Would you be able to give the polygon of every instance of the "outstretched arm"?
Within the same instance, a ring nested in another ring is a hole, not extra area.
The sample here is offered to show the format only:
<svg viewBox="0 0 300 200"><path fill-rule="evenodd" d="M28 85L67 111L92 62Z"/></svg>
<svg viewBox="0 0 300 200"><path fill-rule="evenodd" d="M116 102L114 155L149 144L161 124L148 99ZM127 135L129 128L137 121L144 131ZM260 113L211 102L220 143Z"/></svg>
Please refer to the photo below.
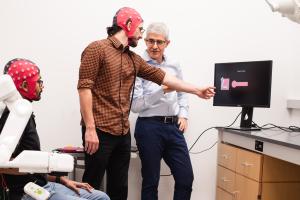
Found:
<svg viewBox="0 0 300 200"><path fill-rule="evenodd" d="M163 86L159 89L153 92L149 93L145 93L144 90L144 82L141 78L137 78L136 81L135 86L133 99L132 104L131 111L135 113L138 113L144 110L148 109L163 97L165 92Z"/></svg>
<svg viewBox="0 0 300 200"><path fill-rule="evenodd" d="M209 99L214 96L215 92L214 91L215 87L214 86L210 86L201 88L189 83L183 81L168 73L166 73L164 77L163 82L162 84L167 86L177 91L190 93L196 95L201 98L205 99Z"/></svg>

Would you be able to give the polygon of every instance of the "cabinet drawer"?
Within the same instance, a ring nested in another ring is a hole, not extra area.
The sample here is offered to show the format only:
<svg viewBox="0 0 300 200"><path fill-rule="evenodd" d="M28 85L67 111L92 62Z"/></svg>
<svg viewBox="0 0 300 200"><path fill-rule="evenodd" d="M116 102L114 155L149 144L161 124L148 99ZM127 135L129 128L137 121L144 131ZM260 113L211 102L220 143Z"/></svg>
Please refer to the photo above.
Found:
<svg viewBox="0 0 300 200"><path fill-rule="evenodd" d="M234 191L235 185L235 173L221 166L218 166L217 184L219 187L231 193Z"/></svg>
<svg viewBox="0 0 300 200"><path fill-rule="evenodd" d="M216 200L235 200L233 195L217 187Z"/></svg>
<svg viewBox="0 0 300 200"><path fill-rule="evenodd" d="M226 144L221 143L221 144L218 145L218 164L226 168L230 169L234 171L236 170L236 164L237 148L234 147Z"/></svg>
<svg viewBox="0 0 300 200"><path fill-rule="evenodd" d="M256 153L241 149L238 149L237 152L237 159L236 172L247 177L255 180L259 182L261 181L262 164L262 160L263 156L260 154Z"/></svg>
<svg viewBox="0 0 300 200"><path fill-rule="evenodd" d="M238 174L236 174L236 189L235 193L237 198L235 199L240 200L257 200L259 195L260 195L261 191L260 187L260 183L257 182L253 180L247 178Z"/></svg>

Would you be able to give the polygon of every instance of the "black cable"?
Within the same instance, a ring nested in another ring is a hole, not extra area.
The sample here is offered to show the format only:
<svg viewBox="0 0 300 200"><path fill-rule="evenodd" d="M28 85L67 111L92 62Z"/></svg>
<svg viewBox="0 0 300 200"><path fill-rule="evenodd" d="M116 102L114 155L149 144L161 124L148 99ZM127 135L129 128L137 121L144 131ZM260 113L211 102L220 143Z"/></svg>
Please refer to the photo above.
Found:
<svg viewBox="0 0 300 200"><path fill-rule="evenodd" d="M200 154L213 148L218 142L217 140L215 143L208 148L203 150L199 152L188 152L191 154Z"/></svg>
<svg viewBox="0 0 300 200"><path fill-rule="evenodd" d="M243 113L241 112L240 112L231 124L227 126L224 127L228 128L230 127L237 121L238 117Z"/></svg>
<svg viewBox="0 0 300 200"><path fill-rule="evenodd" d="M200 134L196 140L192 145L188 151L190 152L195 145L198 141L201 136L207 131L214 128L219 128L217 127L211 127L205 130ZM242 112L240 112L231 124L227 126L224 127L228 128L231 127L237 120L239 116L240 116Z"/></svg>
<svg viewBox="0 0 300 200"><path fill-rule="evenodd" d="M217 128L219 127L212 127L208 128L205 130L198 136L196 140L189 149L188 152L192 154L200 154L213 148L218 142L217 140L211 147L210 145L210 147L199 152L191 152L192 149L198 141L202 135L206 132L211 129ZM242 112L240 112L231 124L227 126L224 127L228 128L231 127L237 120L239 116L240 116ZM173 174L168 174L166 175L159 175L162 177L170 176Z"/></svg>
<svg viewBox="0 0 300 200"><path fill-rule="evenodd" d="M172 176L172 174L168 174L166 175L160 175L161 177Z"/></svg>
<svg viewBox="0 0 300 200"><path fill-rule="evenodd" d="M290 126L288 127L291 131L292 130L295 132L300 132L300 127L294 126Z"/></svg>
<svg viewBox="0 0 300 200"><path fill-rule="evenodd" d="M273 129L276 128L286 132L300 132L300 127L294 126L293 125L288 127L280 126L270 123L265 124L261 126L257 125L254 121L251 122L257 127L263 130ZM267 127L268 126L270 127Z"/></svg>
<svg viewBox="0 0 300 200"><path fill-rule="evenodd" d="M205 130L200 134L196 140L189 149L188 151L190 152L195 145L203 134L207 131L211 129L218 128L216 127L211 127Z"/></svg>

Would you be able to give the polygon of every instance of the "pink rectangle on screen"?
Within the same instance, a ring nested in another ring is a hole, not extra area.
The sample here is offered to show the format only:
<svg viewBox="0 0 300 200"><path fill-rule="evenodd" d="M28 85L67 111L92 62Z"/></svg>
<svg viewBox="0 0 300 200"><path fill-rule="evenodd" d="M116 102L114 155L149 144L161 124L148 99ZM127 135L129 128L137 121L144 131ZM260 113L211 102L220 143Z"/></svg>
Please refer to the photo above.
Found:
<svg viewBox="0 0 300 200"><path fill-rule="evenodd" d="M229 87L230 83L229 85L230 79L228 78L223 78L222 76L221 81L221 90L229 90Z"/></svg>

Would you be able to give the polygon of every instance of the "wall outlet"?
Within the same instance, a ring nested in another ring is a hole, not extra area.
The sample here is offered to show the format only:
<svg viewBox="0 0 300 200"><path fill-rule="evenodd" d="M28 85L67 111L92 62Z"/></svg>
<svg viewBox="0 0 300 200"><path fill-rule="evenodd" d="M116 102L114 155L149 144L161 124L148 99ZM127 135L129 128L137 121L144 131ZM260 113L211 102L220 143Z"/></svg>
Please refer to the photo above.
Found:
<svg viewBox="0 0 300 200"><path fill-rule="evenodd" d="M262 152L263 152L263 142L261 141L255 140L255 150Z"/></svg>

